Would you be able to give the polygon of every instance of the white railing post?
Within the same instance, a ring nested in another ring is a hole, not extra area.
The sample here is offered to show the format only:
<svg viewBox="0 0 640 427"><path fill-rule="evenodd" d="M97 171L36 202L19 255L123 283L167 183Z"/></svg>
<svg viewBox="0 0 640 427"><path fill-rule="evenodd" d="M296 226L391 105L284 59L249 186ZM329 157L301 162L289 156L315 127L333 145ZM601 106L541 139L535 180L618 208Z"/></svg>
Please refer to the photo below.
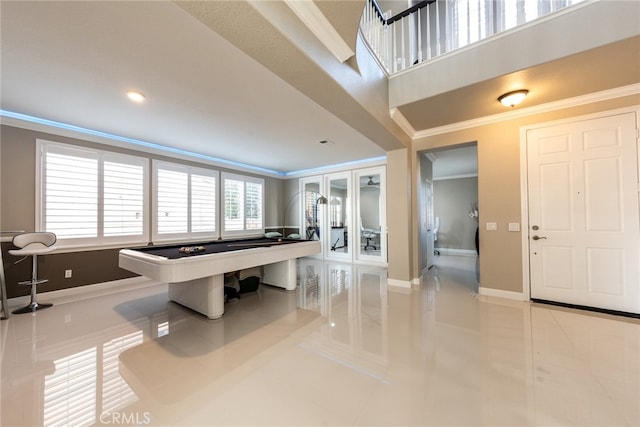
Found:
<svg viewBox="0 0 640 427"><path fill-rule="evenodd" d="M398 71L397 60L397 35L396 26L394 25L391 27L392 31L392 56L393 72L397 72Z"/></svg>
<svg viewBox="0 0 640 427"><path fill-rule="evenodd" d="M422 35L421 14L421 10L417 10L417 15L417 63L421 63L423 58L422 49Z"/></svg>
<svg viewBox="0 0 640 427"><path fill-rule="evenodd" d="M402 70L406 67L405 60L406 55L405 44L405 27L404 23L406 18L402 18L399 22L400 22L401 32L401 70Z"/></svg>

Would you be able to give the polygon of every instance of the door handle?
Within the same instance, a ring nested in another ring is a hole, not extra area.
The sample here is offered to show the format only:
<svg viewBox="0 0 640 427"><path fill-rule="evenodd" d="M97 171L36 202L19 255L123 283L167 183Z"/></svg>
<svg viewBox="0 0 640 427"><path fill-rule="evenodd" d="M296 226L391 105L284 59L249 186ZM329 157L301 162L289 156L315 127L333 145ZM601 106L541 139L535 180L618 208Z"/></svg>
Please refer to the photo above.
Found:
<svg viewBox="0 0 640 427"><path fill-rule="evenodd" d="M535 235L531 238L534 240L536 240L547 239L547 238L543 236L539 236Z"/></svg>

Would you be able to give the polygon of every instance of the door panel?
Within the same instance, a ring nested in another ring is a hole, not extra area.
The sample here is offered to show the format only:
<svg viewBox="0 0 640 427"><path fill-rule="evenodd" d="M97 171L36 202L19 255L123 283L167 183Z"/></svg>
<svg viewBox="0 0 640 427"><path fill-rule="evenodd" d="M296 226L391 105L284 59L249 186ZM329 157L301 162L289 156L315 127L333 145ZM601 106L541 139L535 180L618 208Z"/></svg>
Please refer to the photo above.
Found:
<svg viewBox="0 0 640 427"><path fill-rule="evenodd" d="M574 255L572 247L567 247L546 245L541 248L540 255L541 259L541 273L543 273L542 281L544 288L569 289L575 288L575 282L572 268L573 264Z"/></svg>
<svg viewBox="0 0 640 427"><path fill-rule="evenodd" d="M621 232L623 227L622 208L623 195L621 186L622 182L622 166L619 158L587 159L584 167L585 185L586 223L586 231L608 231Z"/></svg>
<svg viewBox="0 0 640 427"><path fill-rule="evenodd" d="M382 166L373 168L359 170L354 173L354 190L356 197L354 220L354 247L356 259L363 262L385 264L387 260L386 250L387 246L386 235L386 188L385 170Z"/></svg>
<svg viewBox="0 0 640 427"><path fill-rule="evenodd" d="M553 164L541 165L539 169L540 189L539 195L541 204L540 209L540 222L545 230L564 231L571 231L573 228L573 220L574 212L571 195L573 192L571 176L572 176L571 164L566 162Z"/></svg>
<svg viewBox="0 0 640 427"><path fill-rule="evenodd" d="M299 233L303 239L314 240L320 240L323 250L325 246L322 231L324 228L323 224L324 218L324 205L319 204L318 201L323 195L322 183L320 177L309 177L300 179L300 189L298 197L299 203L299 222L300 226Z"/></svg>
<svg viewBox="0 0 640 427"><path fill-rule="evenodd" d="M587 273L589 289L591 293L614 295L623 295L624 289L624 251L620 249L587 248L587 259L588 271Z"/></svg>
<svg viewBox="0 0 640 427"><path fill-rule="evenodd" d="M527 132L528 175L531 294L533 298L636 313L640 313L640 217L638 205L638 162L635 113L628 113L584 121L534 129Z"/></svg>
<svg viewBox="0 0 640 427"><path fill-rule="evenodd" d="M326 176L326 184L328 200L326 224L327 224L325 238L325 256L329 258L337 258L352 261L350 237L351 199L351 173L337 173Z"/></svg>

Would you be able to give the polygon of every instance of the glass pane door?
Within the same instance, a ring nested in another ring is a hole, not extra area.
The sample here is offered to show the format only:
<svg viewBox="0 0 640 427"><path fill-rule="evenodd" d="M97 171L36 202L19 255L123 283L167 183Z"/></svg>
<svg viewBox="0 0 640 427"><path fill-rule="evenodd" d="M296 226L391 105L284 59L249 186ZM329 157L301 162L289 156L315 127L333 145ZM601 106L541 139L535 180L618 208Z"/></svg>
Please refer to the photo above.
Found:
<svg viewBox="0 0 640 427"><path fill-rule="evenodd" d="M327 176L328 199L327 212L327 234L325 250L325 256L332 258L338 258L351 260L350 241L349 235L350 229L351 202L350 173L338 173Z"/></svg>
<svg viewBox="0 0 640 427"><path fill-rule="evenodd" d="M322 235L320 230L322 230L324 197L321 193L321 181L320 177L314 177L301 180L301 197L302 215L301 224L303 224L301 232L301 238L309 240L320 240Z"/></svg>
<svg viewBox="0 0 640 427"><path fill-rule="evenodd" d="M357 229L356 238L357 256L358 260L387 263L386 248L386 223L385 178L384 167L356 171L355 177L357 184L356 223Z"/></svg>

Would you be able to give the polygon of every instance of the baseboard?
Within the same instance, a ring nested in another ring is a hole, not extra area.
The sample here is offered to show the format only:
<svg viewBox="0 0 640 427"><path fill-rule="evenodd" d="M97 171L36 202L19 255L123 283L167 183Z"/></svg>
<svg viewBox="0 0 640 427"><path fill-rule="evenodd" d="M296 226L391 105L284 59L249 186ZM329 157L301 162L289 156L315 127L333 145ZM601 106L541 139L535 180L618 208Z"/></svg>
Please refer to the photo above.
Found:
<svg viewBox="0 0 640 427"><path fill-rule="evenodd" d="M435 250L439 252L441 256L442 255L466 256L471 257L476 257L478 253L474 250L459 249L445 248L435 248Z"/></svg>
<svg viewBox="0 0 640 427"><path fill-rule="evenodd" d="M87 285L41 293L37 293L38 302L51 302L58 304L90 298L120 292L152 286L160 284L160 282L142 276L134 277L95 284ZM30 301L30 296L22 296L8 299L8 306L13 308L27 305Z"/></svg>
<svg viewBox="0 0 640 427"><path fill-rule="evenodd" d="M498 289L482 287L479 287L478 292L481 295L496 297L514 300L521 301L526 301L522 292L518 292L508 291Z"/></svg>
<svg viewBox="0 0 640 427"><path fill-rule="evenodd" d="M394 279L388 279L387 281L389 286L393 286L403 288L411 288L411 281L400 280Z"/></svg>

